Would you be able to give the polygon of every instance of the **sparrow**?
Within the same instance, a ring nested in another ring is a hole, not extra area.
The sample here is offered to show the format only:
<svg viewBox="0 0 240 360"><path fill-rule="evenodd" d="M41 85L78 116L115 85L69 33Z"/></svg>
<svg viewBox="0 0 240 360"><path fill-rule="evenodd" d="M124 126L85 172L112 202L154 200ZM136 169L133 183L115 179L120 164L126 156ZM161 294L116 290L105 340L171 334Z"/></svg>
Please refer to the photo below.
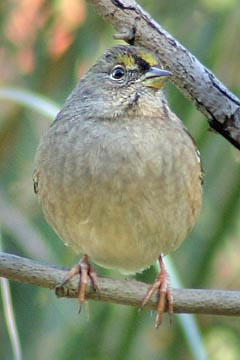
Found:
<svg viewBox="0 0 240 360"><path fill-rule="evenodd" d="M145 48L121 45L107 50L82 78L68 98L55 120L41 140L36 153L34 177L34 187L43 210L46 219L62 240L83 256L79 263L71 269L61 285L62 286L78 273L80 277L79 301L83 304L89 277L95 290L99 289L96 273L88 259L105 268L116 269L125 274L141 272L158 260L160 267L160 272L143 300L143 307L155 292L159 291L159 301L157 309L156 328L160 325L166 304L170 315L173 311L173 300L168 274L163 261L163 256L176 250L185 239L194 226L201 207L202 197L202 168L198 150L192 137L182 122L170 109L163 91L164 84L174 74L162 68L158 56Z"/></svg>

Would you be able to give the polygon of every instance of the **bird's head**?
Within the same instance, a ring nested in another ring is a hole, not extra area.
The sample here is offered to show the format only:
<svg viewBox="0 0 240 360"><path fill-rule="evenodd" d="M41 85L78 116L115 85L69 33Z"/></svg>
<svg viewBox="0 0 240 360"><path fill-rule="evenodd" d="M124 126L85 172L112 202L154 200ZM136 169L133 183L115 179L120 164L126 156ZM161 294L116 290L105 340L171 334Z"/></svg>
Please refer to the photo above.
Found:
<svg viewBox="0 0 240 360"><path fill-rule="evenodd" d="M172 73L166 70L162 69L157 56L148 50L139 47L129 46L115 46L105 52L103 56L90 69L79 83L72 95L73 99L81 101L80 108L83 103L85 107L84 111L91 115L97 112L98 116L109 117L115 118L123 113L134 111L140 102L156 101L160 97L156 94L163 86L165 82Z"/></svg>

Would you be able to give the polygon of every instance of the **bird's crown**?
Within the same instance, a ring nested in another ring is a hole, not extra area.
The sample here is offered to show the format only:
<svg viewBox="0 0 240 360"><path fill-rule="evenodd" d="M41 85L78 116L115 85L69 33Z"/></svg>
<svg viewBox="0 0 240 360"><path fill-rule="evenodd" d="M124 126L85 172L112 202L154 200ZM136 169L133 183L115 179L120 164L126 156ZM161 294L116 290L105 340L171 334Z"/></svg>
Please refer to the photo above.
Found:
<svg viewBox="0 0 240 360"><path fill-rule="evenodd" d="M156 55L148 50L139 47L119 45L121 46L116 46L108 50L105 54L105 58L108 62L122 64L128 69L139 67L141 70L146 71L151 67L159 64L159 61Z"/></svg>

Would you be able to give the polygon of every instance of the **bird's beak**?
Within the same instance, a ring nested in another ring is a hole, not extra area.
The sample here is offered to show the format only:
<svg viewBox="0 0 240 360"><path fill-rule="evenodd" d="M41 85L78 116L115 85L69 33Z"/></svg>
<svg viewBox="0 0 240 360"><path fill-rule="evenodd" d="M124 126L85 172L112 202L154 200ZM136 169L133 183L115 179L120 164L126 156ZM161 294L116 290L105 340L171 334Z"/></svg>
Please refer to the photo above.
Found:
<svg viewBox="0 0 240 360"><path fill-rule="evenodd" d="M140 80L144 85L145 86L157 89L160 89L164 84L168 78L168 77L173 75L170 71L164 70L157 67L150 67L150 68L140 79Z"/></svg>

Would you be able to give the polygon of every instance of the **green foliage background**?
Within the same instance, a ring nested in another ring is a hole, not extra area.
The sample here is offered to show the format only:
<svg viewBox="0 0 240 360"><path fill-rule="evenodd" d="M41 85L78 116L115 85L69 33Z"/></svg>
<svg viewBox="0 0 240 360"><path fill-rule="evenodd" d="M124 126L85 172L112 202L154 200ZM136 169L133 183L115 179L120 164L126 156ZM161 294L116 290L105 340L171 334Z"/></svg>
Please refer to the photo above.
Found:
<svg viewBox="0 0 240 360"><path fill-rule="evenodd" d="M176 320L170 326L167 317L158 332L153 327L154 319L146 309L139 314L137 309L97 302L90 302L89 319L87 308L78 317L76 301L57 300L52 291L12 282L11 287L14 307L24 359L56 359L60 360L81 359L103 360L108 359L193 359L192 355L186 344L182 331ZM37 0L33 2L26 0L11 0L0 3L0 63L1 73L0 84L2 88L12 86L39 93L61 105L80 77L105 49L116 43L112 37L114 30L97 15L94 9L82 0ZM201 153L205 171L204 204L198 223L186 242L172 256L185 287L240 289L240 224L239 220L240 206L240 154L225 139L209 131L206 119L170 84L167 91L170 105L183 120L196 140ZM22 107L13 102L2 99L0 117L0 221L4 250L43 261L71 267L78 259L71 249L65 248L45 221L33 192L32 179L34 154L40 137L49 125L49 119L33 110ZM238 0L189 0L147 1L141 0L141 5L174 36L188 48L234 92L240 96L240 44L239 40L240 26L240 4ZM198 316L203 342L211 360L239 360L240 348L240 322L238 318L214 316ZM0 359L12 359L12 352L0 302ZM138 277L144 281L153 282L154 272L150 269ZM98 269L99 274L119 278L120 274Z"/></svg>

